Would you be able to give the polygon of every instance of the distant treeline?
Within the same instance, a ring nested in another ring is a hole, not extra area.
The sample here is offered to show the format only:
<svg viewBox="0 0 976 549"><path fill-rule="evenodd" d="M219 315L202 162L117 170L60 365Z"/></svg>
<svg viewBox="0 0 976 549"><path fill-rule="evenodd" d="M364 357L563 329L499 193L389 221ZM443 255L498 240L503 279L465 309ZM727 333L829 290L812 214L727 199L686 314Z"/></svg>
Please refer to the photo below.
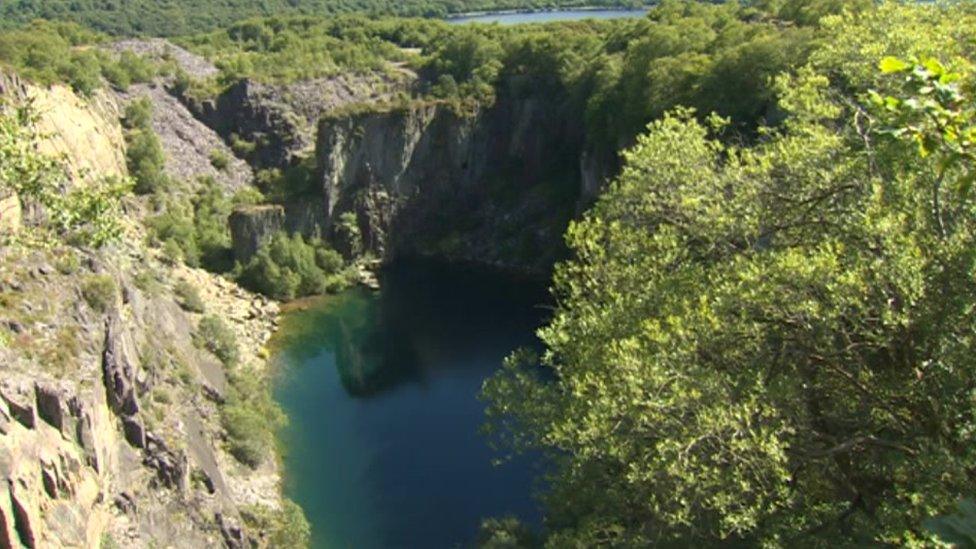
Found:
<svg viewBox="0 0 976 549"><path fill-rule="evenodd" d="M145 35L162 36L183 35L212 30L246 18L276 15L332 15L346 13L360 13L416 17L439 17L466 12L517 9L539 9L588 6L601 7L637 7L645 3L640 0L228 0L220 1L170 0L16 0L0 2L0 26L15 26L38 18L70 20L113 35Z"/></svg>

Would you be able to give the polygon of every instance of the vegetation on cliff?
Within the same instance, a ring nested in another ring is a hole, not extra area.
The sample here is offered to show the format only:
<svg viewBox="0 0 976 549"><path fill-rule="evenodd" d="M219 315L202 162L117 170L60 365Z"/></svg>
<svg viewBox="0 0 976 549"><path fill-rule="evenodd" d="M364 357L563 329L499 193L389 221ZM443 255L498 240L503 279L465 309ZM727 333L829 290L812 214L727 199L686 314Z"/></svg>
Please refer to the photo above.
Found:
<svg viewBox="0 0 976 549"><path fill-rule="evenodd" d="M976 208L971 188L976 177L976 112L973 108L974 12L972 5L910 6L888 3L866 14L824 19L808 65L777 77L772 89L786 120L779 128L764 128L753 145L723 140L729 121L714 116L702 121L682 107L655 121L626 154L624 170L590 212L566 233L575 258L556 270L554 319L540 333L547 349L541 357L517 352L487 385L492 432L518 449L541 449L552 466L546 497L548 546L744 543L748 545L926 545L934 542L925 519L952 510L958 498L973 495L974 355Z"/></svg>
<svg viewBox="0 0 976 549"><path fill-rule="evenodd" d="M35 124L36 120L30 104L13 104L0 97L0 197L14 196L21 204L40 206L44 218L26 228L33 232L30 236L97 246L108 243L121 235L123 225L120 215L119 200L129 187L128 182L110 178L98 180L87 186L75 187L71 185L66 169L57 158L38 151L40 140Z"/></svg>
<svg viewBox="0 0 976 549"><path fill-rule="evenodd" d="M245 287L277 299L288 300L303 296L333 293L350 285L354 274L346 266L342 256L321 240L306 241L301 235L278 232L272 236L268 243L260 247L257 252L245 265L238 265L236 279Z"/></svg>
<svg viewBox="0 0 976 549"><path fill-rule="evenodd" d="M554 104L569 103L571 112L585 123L590 140L612 150L632 140L645 124L677 105L692 106L704 113L713 111L732 118L734 130L750 130L764 121L773 123L771 77L803 63L815 40L815 29L820 17L842 10L864 10L871 2L808 1L792 3L763 2L714 4L666 0L649 12L648 18L612 21L590 21L518 26L476 25L453 26L437 20L376 18L348 16L325 19L310 17L276 17L244 21L225 29L180 39L180 44L214 61L221 72L213 81L187 84L195 93L214 93L244 78L265 82L286 83L349 72L394 74L408 67L421 75L420 98L466 104L491 104L500 94L508 98L544 94Z"/></svg>
<svg viewBox="0 0 976 549"><path fill-rule="evenodd" d="M131 53L115 56L94 46L106 41L105 36L72 22L35 21L21 27L0 32L0 66L13 71L25 78L41 84L66 83L81 95L89 95L103 85L103 79L124 90L133 83L149 81L156 74L156 69L151 63Z"/></svg>
<svg viewBox="0 0 976 549"><path fill-rule="evenodd" d="M33 15L77 18L112 32L168 34L207 30L179 42L217 63L218 77L198 83L179 73L174 90L221 90L245 78L278 85L346 73L416 73L416 95L399 100L486 107L510 98L541 99L577 122L585 145L612 155L628 143L623 170L592 210L567 230L573 258L556 270L554 320L541 332L545 353L516 352L484 389L490 404L490 431L515 449L540 451L548 458L546 543L550 546L763 544L774 546L812 540L821 545L926 544L950 527L932 516L951 512L960 497L974 494L973 411L976 214L972 192L976 154L973 69L976 11L965 3L914 6L828 0L731 2L723 5L667 0L640 20L513 27L462 26L417 19L291 16L249 20L212 30L239 17L324 9L433 14L503 2L325 3L205 4L191 13L184 4L21 2L0 7L6 24ZM150 103L136 99L126 110L127 164L148 214L149 242L163 248L169 267L198 266L236 277L242 285L280 299L334 290L352 281L347 260L323 242L278 232L235 267L226 219L236 205L295 198L310 189L315 165L260 173L267 197L252 189L232 196L212 179L174 181L166 175L163 149L152 128ZM124 224L119 201L131 185L113 179L72 187L57 160L40 154L29 108L0 105L0 199L12 195L33 213L25 234L42 242L98 247L118 239ZM89 96L107 81L119 89L152 79L160 68L133 54L111 54L98 47L106 38L72 23L34 22L0 35L0 63L38 84L64 83ZM274 430L283 422L263 376L241 366L237 335L188 282L173 289L184 312L194 315L196 345L226 366L229 381L219 413L229 452L246 467L258 468L271 457ZM295 506L245 513L245 518L285 546L307 542L308 528ZM91 273L76 286L87 312L106 314L127 294L112 275ZM485 523L487 545L541 543L522 524L502 518ZM335 223L337 245L354 257L364 250L356 217L348 212ZM578 180L559 176L551 194L566 212L577 206ZM153 295L163 284L149 269L132 276L132 286ZM556 160L577 170L583 150L574 149ZM258 145L230 135L235 151L245 157ZM209 150L209 165L225 170L232 158ZM339 114L384 106L352 105Z"/></svg>

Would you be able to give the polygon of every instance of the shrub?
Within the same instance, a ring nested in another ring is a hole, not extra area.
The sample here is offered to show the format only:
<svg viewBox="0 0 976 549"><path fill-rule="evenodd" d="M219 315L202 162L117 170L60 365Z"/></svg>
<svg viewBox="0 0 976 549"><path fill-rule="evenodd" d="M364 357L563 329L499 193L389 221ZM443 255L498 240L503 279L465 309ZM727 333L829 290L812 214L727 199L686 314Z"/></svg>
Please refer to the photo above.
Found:
<svg viewBox="0 0 976 549"><path fill-rule="evenodd" d="M169 239L164 242L162 248L162 258L163 262L169 265L175 265L181 262L185 261L185 256L183 251L179 244L173 239Z"/></svg>
<svg viewBox="0 0 976 549"><path fill-rule="evenodd" d="M119 199L128 189L128 181L112 178L105 178L65 191L65 167L59 158L39 153L42 138L35 127L36 115L30 102L12 105L0 97L0 195L16 194L21 200L42 205L47 216L45 226L67 241L98 247L120 236L122 229L119 212ZM0 50L4 43L0 39Z"/></svg>
<svg viewBox="0 0 976 549"><path fill-rule="evenodd" d="M189 265L194 267L199 266L199 250L196 242L196 231L192 214L188 210L190 206L179 204L170 204L163 213L149 219L147 223L155 239L163 244L164 255L171 261L183 260Z"/></svg>
<svg viewBox="0 0 976 549"><path fill-rule="evenodd" d="M130 76L117 63L110 63L102 66L102 75L116 88L126 92L132 83Z"/></svg>
<svg viewBox="0 0 976 549"><path fill-rule="evenodd" d="M268 533L268 546L273 547L308 547L310 540L310 526L301 508L296 503L284 498L281 508L277 510L261 506L249 506L241 509L241 515L246 524L254 530Z"/></svg>
<svg viewBox="0 0 976 549"><path fill-rule="evenodd" d="M180 305L187 311L197 313L203 313L205 310L205 304L200 296L196 286L185 280L180 280L174 287L174 292L180 301Z"/></svg>
<svg viewBox="0 0 976 549"><path fill-rule="evenodd" d="M242 463L252 468L259 466L267 455L270 447L267 437L262 435L265 428L265 420L259 412L239 403L226 404L222 411L223 424L228 436L228 448L232 456Z"/></svg>
<svg viewBox="0 0 976 549"><path fill-rule="evenodd" d="M166 197L162 206L165 211L147 221L155 240L164 245L164 254L174 261L182 260L192 267L203 267L213 272L225 272L233 267L230 236L226 220L235 204L262 200L259 193L241 191L232 199L227 199L214 179L207 177L200 180L202 187L192 199Z"/></svg>
<svg viewBox="0 0 976 549"><path fill-rule="evenodd" d="M270 242L261 247L255 255L244 265L240 268L236 277L239 282L252 290L280 299L293 299L297 297L323 293L338 286L332 276L338 273L343 267L342 257L320 240L314 240L307 242L298 234L290 236L284 233L278 233L273 236Z"/></svg>
<svg viewBox="0 0 976 549"><path fill-rule="evenodd" d="M117 294L117 286L113 277L106 274L100 274L87 277L82 284L81 289L82 295L85 300L92 309L99 312L105 312L115 303Z"/></svg>
<svg viewBox="0 0 976 549"><path fill-rule="evenodd" d="M140 270L134 277L133 282L137 288L149 294L154 296L159 294L162 288L162 282L160 273L150 268Z"/></svg>
<svg viewBox="0 0 976 549"><path fill-rule="evenodd" d="M225 365L230 366L236 364L239 359L239 350L235 333L221 318L214 316L207 316L201 319L195 337L195 343L200 347L207 349L220 359Z"/></svg>
<svg viewBox="0 0 976 549"><path fill-rule="evenodd" d="M134 191L140 194L148 194L165 190L169 185L169 180L164 172L165 156L160 142L156 134L149 128L130 131L128 136L126 152L128 168L135 182Z"/></svg>
<svg viewBox="0 0 976 549"><path fill-rule="evenodd" d="M141 97L130 102L126 105L123 116L122 121L123 126L127 129L147 129L151 127L153 107L151 101L146 97Z"/></svg>
<svg viewBox="0 0 976 549"><path fill-rule="evenodd" d="M231 143L231 147L235 154L242 157L247 157L255 151L256 145L255 143L242 138L236 134L232 134L230 139Z"/></svg>
<svg viewBox="0 0 976 549"><path fill-rule="evenodd" d="M328 274L334 274L339 272L344 266L344 261L341 255L336 251L323 245L321 245L315 249L315 261L319 268Z"/></svg>
<svg viewBox="0 0 976 549"><path fill-rule="evenodd" d="M142 194L147 194L167 189L169 182L168 177L164 174L165 155L158 137L152 128L152 104L146 96L132 101L126 106L122 120L123 126L129 130L126 135L126 152L127 166L135 182L135 192Z"/></svg>
<svg viewBox="0 0 976 549"><path fill-rule="evenodd" d="M340 214L336 228L336 230L343 252L350 258L358 256L364 253L361 232L358 223L356 213L347 211Z"/></svg>
<svg viewBox="0 0 976 549"><path fill-rule="evenodd" d="M80 267L81 262L78 253L71 249L66 249L55 258L55 268L61 273L67 275L74 274Z"/></svg>
<svg viewBox="0 0 976 549"><path fill-rule="evenodd" d="M210 162L213 167L219 171L225 171L228 169L230 161L226 153L219 149L214 149L210 151L209 156Z"/></svg>
<svg viewBox="0 0 976 549"><path fill-rule="evenodd" d="M273 401L265 377L249 373L234 372L229 376L230 388L227 401L221 406L221 422L227 434L228 451L239 461L252 468L259 466L267 457L273 445L274 431L284 423L284 416L277 404Z"/></svg>
<svg viewBox="0 0 976 549"><path fill-rule="evenodd" d="M157 72L153 63L146 58L129 51L122 51L115 64L119 67L120 71L125 74L128 80L133 83L144 83L149 82L153 79Z"/></svg>

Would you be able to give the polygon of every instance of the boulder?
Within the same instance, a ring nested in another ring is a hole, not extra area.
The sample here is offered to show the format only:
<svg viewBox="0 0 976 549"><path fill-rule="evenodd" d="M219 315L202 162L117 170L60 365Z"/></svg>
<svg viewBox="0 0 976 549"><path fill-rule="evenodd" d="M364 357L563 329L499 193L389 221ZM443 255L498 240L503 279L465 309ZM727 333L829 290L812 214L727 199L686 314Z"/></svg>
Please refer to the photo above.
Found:
<svg viewBox="0 0 976 549"><path fill-rule="evenodd" d="M14 380L6 380L0 381L0 398L6 405L10 415L25 427L32 430L36 425L35 401L32 388L25 380L16 379Z"/></svg>

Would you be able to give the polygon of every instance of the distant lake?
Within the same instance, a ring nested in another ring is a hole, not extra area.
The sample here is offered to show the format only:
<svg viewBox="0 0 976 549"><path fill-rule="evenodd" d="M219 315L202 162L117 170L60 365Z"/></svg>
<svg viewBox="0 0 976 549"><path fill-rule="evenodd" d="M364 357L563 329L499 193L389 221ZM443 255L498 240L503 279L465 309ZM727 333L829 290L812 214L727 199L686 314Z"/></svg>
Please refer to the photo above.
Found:
<svg viewBox="0 0 976 549"><path fill-rule="evenodd" d="M448 18L447 21L451 24L484 23L498 23L504 25L535 23L542 23L591 19L615 19L643 17L647 12L646 8L638 9L574 9L526 12L499 12L469 15Z"/></svg>

